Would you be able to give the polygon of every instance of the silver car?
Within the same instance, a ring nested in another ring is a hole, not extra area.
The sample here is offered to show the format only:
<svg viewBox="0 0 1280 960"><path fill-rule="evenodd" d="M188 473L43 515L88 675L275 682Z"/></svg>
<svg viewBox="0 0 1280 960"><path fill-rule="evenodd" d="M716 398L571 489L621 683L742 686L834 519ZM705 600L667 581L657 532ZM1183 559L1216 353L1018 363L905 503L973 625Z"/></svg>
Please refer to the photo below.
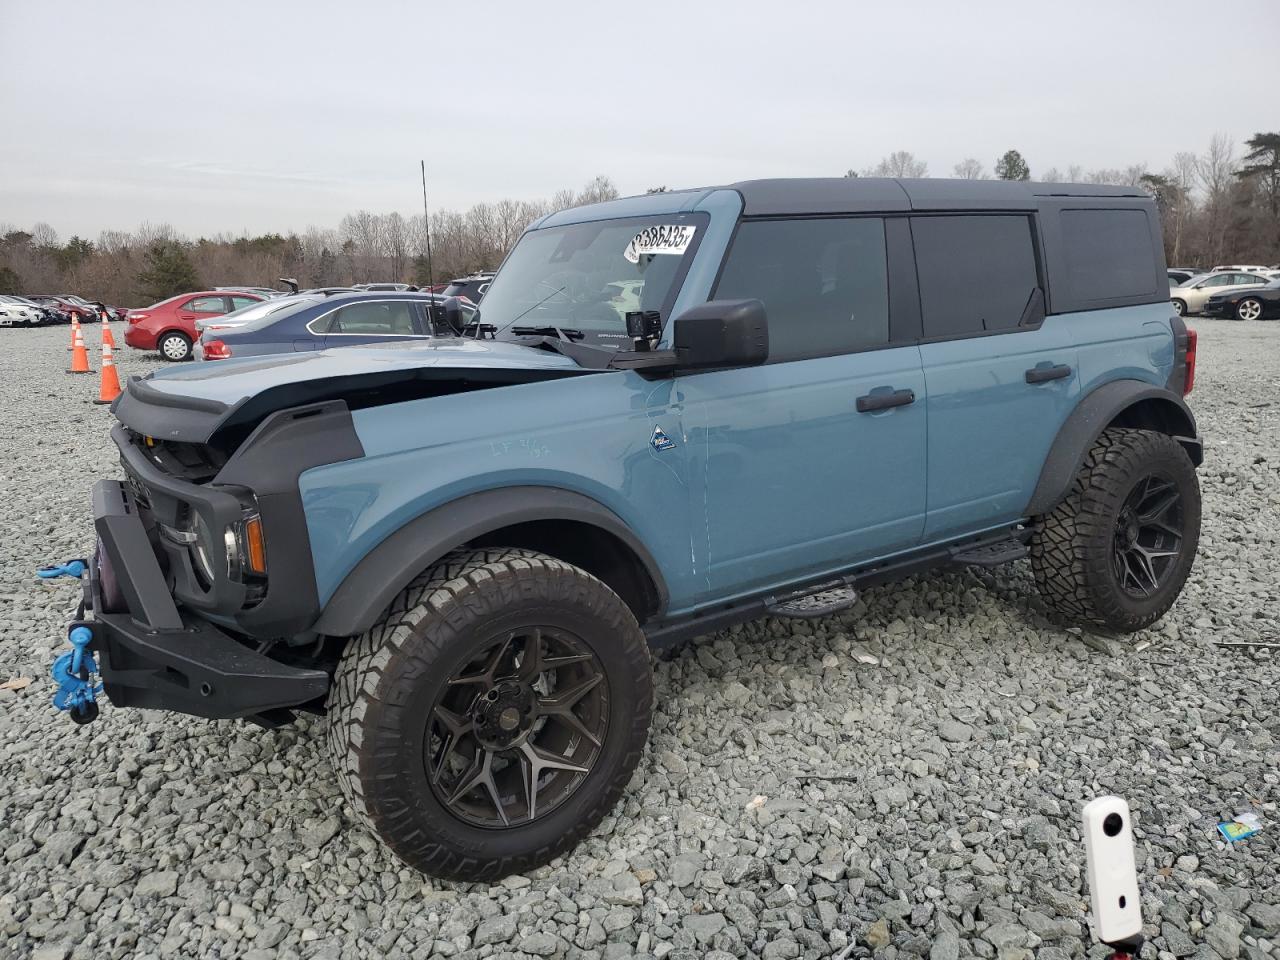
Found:
<svg viewBox="0 0 1280 960"><path fill-rule="evenodd" d="M1177 314L1181 316L1199 313L1207 300L1212 294L1228 292L1228 288L1233 291L1246 286L1265 286L1270 280L1266 275L1234 271L1222 271L1198 275L1177 286L1170 288L1170 298Z"/></svg>

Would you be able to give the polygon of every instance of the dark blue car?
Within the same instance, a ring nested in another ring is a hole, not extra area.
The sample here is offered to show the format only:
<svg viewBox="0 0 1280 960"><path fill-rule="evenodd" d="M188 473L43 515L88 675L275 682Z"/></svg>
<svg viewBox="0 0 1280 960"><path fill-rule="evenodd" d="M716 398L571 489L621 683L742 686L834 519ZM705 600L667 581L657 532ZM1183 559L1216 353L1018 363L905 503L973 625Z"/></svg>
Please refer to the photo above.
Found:
<svg viewBox="0 0 1280 960"><path fill-rule="evenodd" d="M428 294L401 292L355 292L328 296L302 294L269 300L200 324L200 338L193 349L196 360L226 359L319 350L328 348L424 338L433 335L429 307L439 314L445 298ZM462 323L469 319L473 308L463 306Z"/></svg>

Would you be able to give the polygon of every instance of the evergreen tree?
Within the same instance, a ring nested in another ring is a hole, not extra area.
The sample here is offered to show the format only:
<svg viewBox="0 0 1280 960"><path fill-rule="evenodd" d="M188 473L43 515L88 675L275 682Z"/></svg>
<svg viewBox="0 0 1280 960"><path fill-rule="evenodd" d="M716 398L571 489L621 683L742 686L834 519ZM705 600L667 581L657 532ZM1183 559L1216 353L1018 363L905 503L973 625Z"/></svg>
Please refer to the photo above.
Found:
<svg viewBox="0 0 1280 960"><path fill-rule="evenodd" d="M1280 133L1258 133L1245 142L1250 151L1245 155L1243 164L1235 175L1243 180L1259 178L1273 217L1280 216Z"/></svg>
<svg viewBox="0 0 1280 960"><path fill-rule="evenodd" d="M145 255L145 269L138 274L137 281L144 295L159 301L183 292L198 290L201 284L195 269L182 246L175 242L159 241L150 246Z"/></svg>
<svg viewBox="0 0 1280 960"><path fill-rule="evenodd" d="M7 295L15 295L21 293L21 282L16 272L7 266L0 266L0 294Z"/></svg>
<svg viewBox="0 0 1280 960"><path fill-rule="evenodd" d="M1010 149L995 163L995 171L998 178L1005 180L1011 180L1026 181L1030 179L1030 171L1029 166L1017 150Z"/></svg>

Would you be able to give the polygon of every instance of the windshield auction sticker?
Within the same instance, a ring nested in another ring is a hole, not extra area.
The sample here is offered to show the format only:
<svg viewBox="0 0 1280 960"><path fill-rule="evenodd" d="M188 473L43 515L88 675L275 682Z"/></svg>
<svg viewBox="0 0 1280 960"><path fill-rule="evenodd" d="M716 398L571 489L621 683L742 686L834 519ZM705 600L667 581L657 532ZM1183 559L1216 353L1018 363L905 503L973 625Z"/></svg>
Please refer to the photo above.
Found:
<svg viewBox="0 0 1280 960"><path fill-rule="evenodd" d="M646 228L631 239L623 253L626 260L632 263L638 263L642 255L681 255L686 251L696 232L696 225L655 225Z"/></svg>

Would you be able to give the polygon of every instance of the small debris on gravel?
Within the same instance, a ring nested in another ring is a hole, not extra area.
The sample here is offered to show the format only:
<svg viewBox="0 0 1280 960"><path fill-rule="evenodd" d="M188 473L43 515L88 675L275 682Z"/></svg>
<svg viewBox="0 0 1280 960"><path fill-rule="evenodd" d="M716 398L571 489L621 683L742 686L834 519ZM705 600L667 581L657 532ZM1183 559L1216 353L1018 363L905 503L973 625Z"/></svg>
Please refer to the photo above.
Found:
<svg viewBox="0 0 1280 960"><path fill-rule="evenodd" d="M86 555L92 548L88 487L119 470L95 378L64 375L67 328L0 330L0 530L0 678L33 677L26 688L0 685L0 956L47 958L202 957L288 958L547 957L567 960L869 957L931 960L1105 957L1089 939L1080 806L1104 792L1124 796L1133 810L1146 930L1145 960L1280 956L1280 656L1266 647L1218 649L1214 641L1280 642L1280 324L1195 321L1201 344L1194 406L1206 444L1201 553L1180 602L1160 624L1136 636L1099 638L1049 622L1025 562L991 571L948 571L867 592L851 611L819 622L762 620L706 637L658 660L655 723L645 756L621 803L579 849L546 867L493 885L436 883L404 867L348 819L324 750L322 718L275 730L104 706L96 722L79 728L52 710L48 666L62 647L78 584L35 582L36 567ZM1215 827L1245 809L1258 813L1265 829L1232 846ZM156 357L121 348L122 376L163 367Z"/></svg>

